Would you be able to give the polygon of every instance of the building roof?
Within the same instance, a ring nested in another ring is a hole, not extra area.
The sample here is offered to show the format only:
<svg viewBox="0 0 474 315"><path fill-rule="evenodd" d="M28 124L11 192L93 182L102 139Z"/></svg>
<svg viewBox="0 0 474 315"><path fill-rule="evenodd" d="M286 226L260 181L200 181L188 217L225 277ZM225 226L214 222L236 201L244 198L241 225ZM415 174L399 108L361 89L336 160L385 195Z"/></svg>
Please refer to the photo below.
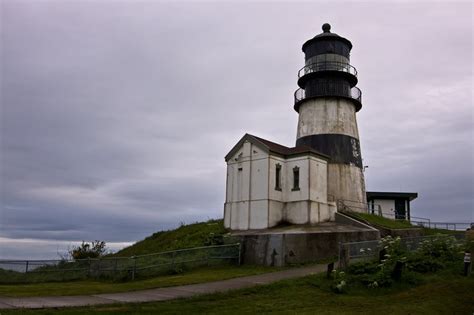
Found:
<svg viewBox="0 0 474 315"><path fill-rule="evenodd" d="M367 191L366 193L367 199L393 199L398 198L409 199L410 202L418 197L418 193L414 192L373 192Z"/></svg>
<svg viewBox="0 0 474 315"><path fill-rule="evenodd" d="M225 160L228 161L232 157L245 141L248 141L259 146L267 152L276 154L285 157L289 157L294 155L305 154L313 154L322 159L329 160L329 156L326 155L315 150L308 146L298 146L290 148L268 140L249 134L245 134L241 139L231 150L225 157Z"/></svg>

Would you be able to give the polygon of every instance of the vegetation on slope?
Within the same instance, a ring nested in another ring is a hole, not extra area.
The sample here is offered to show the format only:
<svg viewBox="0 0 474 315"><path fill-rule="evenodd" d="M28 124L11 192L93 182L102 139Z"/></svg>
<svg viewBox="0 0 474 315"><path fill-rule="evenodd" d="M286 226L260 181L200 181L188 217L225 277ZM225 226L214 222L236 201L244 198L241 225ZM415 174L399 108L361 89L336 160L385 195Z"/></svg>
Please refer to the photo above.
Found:
<svg viewBox="0 0 474 315"><path fill-rule="evenodd" d="M423 234L427 236L440 234L453 235L453 236L458 235L463 235L467 232L463 231L449 230L443 229L425 228L423 228Z"/></svg>
<svg viewBox="0 0 474 315"><path fill-rule="evenodd" d="M345 212L345 213L356 219L362 220L371 225L377 226L390 229L420 228L419 226L413 225L407 220L397 220L384 217L377 215L364 213L352 212L349 213ZM457 235L466 233L463 231L458 231L442 229L427 228L423 228L423 235L429 236L438 234Z"/></svg>
<svg viewBox="0 0 474 315"><path fill-rule="evenodd" d="M378 226L391 229L396 229L415 228L409 221L405 220L396 220L376 215L371 214L354 212L350 212L349 215L357 219L363 220L372 225Z"/></svg>
<svg viewBox="0 0 474 315"><path fill-rule="evenodd" d="M228 232L223 225L223 220L210 220L206 222L202 222L186 225L181 225L178 229L157 232L141 241L138 242L115 253L114 256L130 256L147 254L166 251L203 246L212 245L219 241Z"/></svg>

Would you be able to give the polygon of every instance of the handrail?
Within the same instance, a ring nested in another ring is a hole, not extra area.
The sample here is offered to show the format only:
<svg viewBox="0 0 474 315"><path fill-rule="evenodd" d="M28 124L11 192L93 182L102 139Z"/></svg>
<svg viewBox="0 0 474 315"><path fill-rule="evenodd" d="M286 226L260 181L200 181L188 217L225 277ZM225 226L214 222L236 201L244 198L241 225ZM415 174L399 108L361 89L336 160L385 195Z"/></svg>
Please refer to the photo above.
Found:
<svg viewBox="0 0 474 315"><path fill-rule="evenodd" d="M420 221L416 221L412 220L411 222L416 224L420 226L437 229L444 229L448 230L461 231L474 226L474 223L464 222L435 222L427 221L429 222Z"/></svg>
<svg viewBox="0 0 474 315"><path fill-rule="evenodd" d="M320 62L312 63L305 66L298 71L298 79L305 75L312 73L323 71L339 71L348 73L353 75L357 78L357 71L354 67L347 63L335 61L324 61Z"/></svg>
<svg viewBox="0 0 474 315"><path fill-rule="evenodd" d="M307 98L313 97L326 96L338 96L350 98L357 100L360 104L361 100L362 94L360 89L356 87L351 88L350 90L341 85L325 84L319 83L317 91L312 91L311 95L306 95L306 91L301 88L297 89L294 94L294 98L295 104Z"/></svg>

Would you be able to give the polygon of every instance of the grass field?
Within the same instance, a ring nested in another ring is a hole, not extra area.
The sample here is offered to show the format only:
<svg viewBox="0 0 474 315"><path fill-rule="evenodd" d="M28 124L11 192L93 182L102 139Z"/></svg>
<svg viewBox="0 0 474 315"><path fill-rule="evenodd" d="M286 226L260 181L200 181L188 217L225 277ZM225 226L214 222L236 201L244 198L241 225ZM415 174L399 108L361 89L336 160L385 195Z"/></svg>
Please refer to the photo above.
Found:
<svg viewBox="0 0 474 315"><path fill-rule="evenodd" d="M21 311L2 311L2 315L15 314L115 314L194 314L202 313L211 314L285 314L472 314L474 310L474 277L464 278L460 276L427 276L424 284L412 288L401 286L388 289L376 289L358 288L351 291L347 294L335 294L325 289L327 282L322 274L298 279L281 281L274 284L235 291L227 293L206 295L189 299L183 299L171 301L137 304L128 304L94 307Z"/></svg>
<svg viewBox="0 0 474 315"><path fill-rule="evenodd" d="M252 275L281 270L281 268L258 266L247 266L224 265L220 266L205 267L192 270L181 274L164 276L134 281L124 282L112 282L87 280L64 282L27 284L7 285L0 285L0 295L16 297L25 296L50 296L73 295L90 294L109 293L140 290L145 289L191 284L221 280L250 275Z"/></svg>

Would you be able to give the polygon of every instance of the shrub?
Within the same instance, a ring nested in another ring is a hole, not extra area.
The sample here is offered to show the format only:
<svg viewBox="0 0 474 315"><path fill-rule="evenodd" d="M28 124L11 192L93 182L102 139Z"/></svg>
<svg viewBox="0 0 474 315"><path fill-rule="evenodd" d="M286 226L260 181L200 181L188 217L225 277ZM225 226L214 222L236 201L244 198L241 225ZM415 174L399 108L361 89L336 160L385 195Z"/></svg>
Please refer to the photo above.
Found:
<svg viewBox="0 0 474 315"><path fill-rule="evenodd" d="M345 293L347 288L347 284L345 272L341 271L333 270L332 274L333 280L331 287L332 291L336 293Z"/></svg>
<svg viewBox="0 0 474 315"><path fill-rule="evenodd" d="M106 252L106 242L97 240L90 243L84 242L83 240L81 246L74 246L70 251L69 249L69 254L74 260L92 258L97 258L103 256Z"/></svg>
<svg viewBox="0 0 474 315"><path fill-rule="evenodd" d="M443 235L438 235L428 240L425 240L421 243L419 248L411 254L408 260L408 268L414 271L423 273L430 272L434 272L443 269L461 259L462 246L459 245L454 237Z"/></svg>

